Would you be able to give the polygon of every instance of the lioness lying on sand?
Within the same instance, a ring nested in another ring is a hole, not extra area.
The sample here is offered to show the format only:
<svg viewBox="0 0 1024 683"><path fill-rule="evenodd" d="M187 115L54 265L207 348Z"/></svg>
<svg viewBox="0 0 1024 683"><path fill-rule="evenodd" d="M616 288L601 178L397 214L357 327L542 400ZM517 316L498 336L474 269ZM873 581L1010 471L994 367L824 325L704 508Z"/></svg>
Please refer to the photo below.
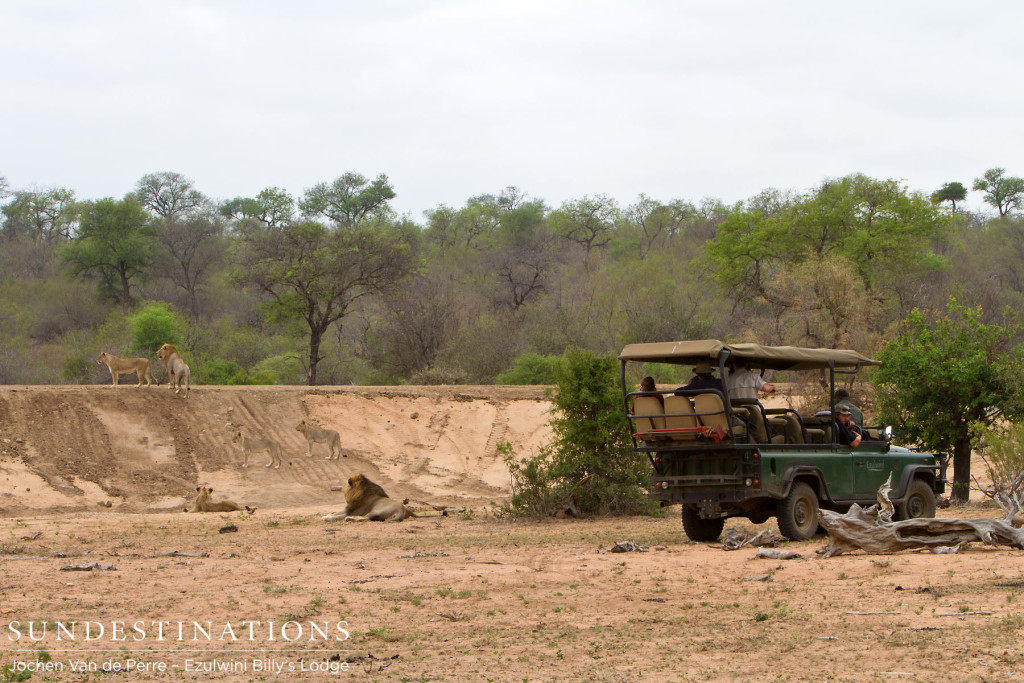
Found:
<svg viewBox="0 0 1024 683"><path fill-rule="evenodd" d="M401 521L407 517L417 517L414 513L403 504L389 497L382 487L370 480L362 474L356 474L348 478L348 487L345 494L347 505L343 512L330 513L322 518L323 521Z"/></svg>
<svg viewBox="0 0 1024 683"><path fill-rule="evenodd" d="M241 431L236 431L232 439L232 443L240 444L242 448L244 457L242 467L247 467L249 455L256 452L266 451L270 459L265 467L269 468L273 466L275 469L280 467L282 461L280 445L275 441L271 439L256 440L244 435Z"/></svg>
<svg viewBox="0 0 1024 683"><path fill-rule="evenodd" d="M216 502L211 501L212 488L199 486L197 489L198 494L192 509L185 507L184 512L224 512L237 511L243 508L233 502L225 500ZM244 509L251 514L257 510L244 505Z"/></svg>
<svg viewBox="0 0 1024 683"><path fill-rule="evenodd" d="M338 432L334 430L320 428L306 422L306 420L302 420L296 427L296 430L303 433L306 437L307 441L307 451L305 455L308 457L312 456L312 447L315 442L328 444L329 452L325 459L338 459L339 455L346 457L341 451L340 440L340 436Z"/></svg>
<svg viewBox="0 0 1024 683"><path fill-rule="evenodd" d="M147 388L153 382L159 386L159 382L152 376L150 361L145 358L121 358L102 351L96 359L98 363L107 365L112 377L112 386L119 386L119 374L137 373L138 382L137 386L141 387L145 381Z"/></svg>
<svg viewBox="0 0 1024 683"><path fill-rule="evenodd" d="M185 364L176 348L173 345L164 343L158 351L157 356L164 362L165 370L167 371L170 387L174 389L176 394L180 392L181 384L184 380L186 391L186 398L189 394L190 388L190 370L189 365Z"/></svg>

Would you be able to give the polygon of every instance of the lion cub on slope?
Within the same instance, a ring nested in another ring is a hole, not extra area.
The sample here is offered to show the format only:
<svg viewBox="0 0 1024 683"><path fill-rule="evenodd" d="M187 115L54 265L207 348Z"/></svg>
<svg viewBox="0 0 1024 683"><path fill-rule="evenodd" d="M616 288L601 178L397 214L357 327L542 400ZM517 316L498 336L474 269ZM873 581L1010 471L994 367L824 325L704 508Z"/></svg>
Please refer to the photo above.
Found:
<svg viewBox="0 0 1024 683"><path fill-rule="evenodd" d="M280 445L275 441L271 439L256 440L244 435L241 431L236 431L232 439L232 443L241 445L244 456L242 467L247 467L250 454L262 451L266 451L270 459L265 467L269 468L273 466L275 469L280 467L282 461Z"/></svg>

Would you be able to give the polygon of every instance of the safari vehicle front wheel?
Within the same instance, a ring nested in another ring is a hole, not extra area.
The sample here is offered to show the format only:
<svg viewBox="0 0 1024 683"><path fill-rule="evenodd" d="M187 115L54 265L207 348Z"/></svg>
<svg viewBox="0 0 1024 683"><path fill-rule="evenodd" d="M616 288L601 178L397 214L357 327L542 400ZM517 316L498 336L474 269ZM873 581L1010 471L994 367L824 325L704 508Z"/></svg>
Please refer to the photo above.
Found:
<svg viewBox="0 0 1024 683"><path fill-rule="evenodd" d="M799 482L793 485L788 495L778 503L776 516L778 521L780 533L791 540L798 541L807 540L813 537L818 529L818 502L817 497L812 487L805 483Z"/></svg>
<svg viewBox="0 0 1024 683"><path fill-rule="evenodd" d="M725 518L703 519L695 509L683 506L682 511L682 520L685 533L694 542L713 542L719 539L724 527Z"/></svg>

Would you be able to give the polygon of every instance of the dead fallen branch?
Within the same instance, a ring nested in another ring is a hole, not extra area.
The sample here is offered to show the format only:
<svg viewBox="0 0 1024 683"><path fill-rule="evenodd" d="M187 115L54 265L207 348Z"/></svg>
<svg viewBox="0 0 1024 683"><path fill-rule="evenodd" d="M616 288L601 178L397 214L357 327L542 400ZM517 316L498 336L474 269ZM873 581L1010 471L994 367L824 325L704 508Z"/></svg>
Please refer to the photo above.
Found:
<svg viewBox="0 0 1024 683"><path fill-rule="evenodd" d="M800 559L803 557L798 553L790 551L785 551L760 547L757 552L756 557L763 559L785 560L796 559Z"/></svg>
<svg viewBox="0 0 1024 683"><path fill-rule="evenodd" d="M889 554L904 550L924 548L933 549L957 547L968 543L977 542L992 545L1005 545L1018 549L1024 549L1024 531L1017 529L1003 520L991 519L956 519L940 518L930 519L920 518L880 524L875 506L866 510L855 504L845 515L823 509L819 511L819 523L828 532L829 540L822 552L823 557L828 558L858 549L868 553Z"/></svg>
<svg viewBox="0 0 1024 683"><path fill-rule="evenodd" d="M616 544L607 550L598 550L602 553L609 552L613 553L636 552L648 552L649 548L648 546L643 546L631 541L624 541Z"/></svg>
<svg viewBox="0 0 1024 683"><path fill-rule="evenodd" d="M971 611L967 612L945 613L937 613L933 616L942 617L959 616L992 615L993 613L989 611Z"/></svg>
<svg viewBox="0 0 1024 683"><path fill-rule="evenodd" d="M210 556L209 553L203 552L205 553L193 554L177 551L172 551L168 552L156 553L150 557L178 557L201 558L206 558Z"/></svg>
<svg viewBox="0 0 1024 683"><path fill-rule="evenodd" d="M67 565L60 568L60 571L89 571L93 570L108 571L116 571L117 569L116 565L102 565L97 562L86 565Z"/></svg>
<svg viewBox="0 0 1024 683"><path fill-rule="evenodd" d="M878 491L879 505L864 509L855 503L845 514L819 509L819 524L829 535L828 544L819 552L826 558L857 550L877 554L890 554L905 550L926 548L936 552L954 553L968 543L977 542L993 545L1004 545L1024 550L1024 530L1015 528L1008 519L972 519L920 518L891 522L892 504L889 499L890 483L888 480Z"/></svg>
<svg viewBox="0 0 1024 683"><path fill-rule="evenodd" d="M754 547L775 546L786 538L776 534L773 527L769 527L754 535L746 529L737 527L729 528L724 534L720 546L724 550L735 550L746 547Z"/></svg>

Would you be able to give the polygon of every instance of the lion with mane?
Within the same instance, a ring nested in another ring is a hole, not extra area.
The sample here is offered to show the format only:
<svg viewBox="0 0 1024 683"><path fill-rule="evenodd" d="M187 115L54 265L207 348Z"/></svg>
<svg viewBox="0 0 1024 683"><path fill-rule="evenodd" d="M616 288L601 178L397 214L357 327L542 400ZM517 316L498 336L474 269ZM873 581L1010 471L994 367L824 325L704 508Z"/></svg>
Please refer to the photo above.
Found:
<svg viewBox="0 0 1024 683"><path fill-rule="evenodd" d="M382 487L361 474L356 474L349 477L345 496L347 505L344 511L331 513L322 517L323 521L401 521L407 517L416 516L407 506L389 497Z"/></svg>
<svg viewBox="0 0 1024 683"><path fill-rule="evenodd" d="M184 363L178 351L173 345L165 343L157 350L157 355L163 362L168 375L169 383L170 387L174 389L176 394L180 392L182 381L185 383L186 397L189 395L190 387L190 369L188 365Z"/></svg>

